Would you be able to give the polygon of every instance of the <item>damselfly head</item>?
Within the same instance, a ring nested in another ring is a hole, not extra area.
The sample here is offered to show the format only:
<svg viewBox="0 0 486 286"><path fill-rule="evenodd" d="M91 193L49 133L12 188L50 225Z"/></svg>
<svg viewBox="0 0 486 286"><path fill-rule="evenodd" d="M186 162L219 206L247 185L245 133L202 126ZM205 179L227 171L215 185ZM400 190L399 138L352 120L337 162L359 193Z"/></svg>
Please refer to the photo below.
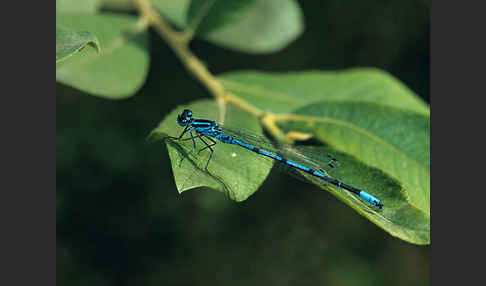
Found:
<svg viewBox="0 0 486 286"><path fill-rule="evenodd" d="M192 111L187 109L185 109L182 113L178 115L177 120L178 124L181 126L186 126L192 122L193 121L192 116Z"/></svg>

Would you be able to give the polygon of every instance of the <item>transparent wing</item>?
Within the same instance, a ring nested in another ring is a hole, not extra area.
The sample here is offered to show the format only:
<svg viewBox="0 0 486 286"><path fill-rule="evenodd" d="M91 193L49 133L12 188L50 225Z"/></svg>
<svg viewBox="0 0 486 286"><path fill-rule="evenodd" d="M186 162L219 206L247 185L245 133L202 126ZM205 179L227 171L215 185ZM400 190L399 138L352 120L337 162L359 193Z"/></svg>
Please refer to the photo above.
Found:
<svg viewBox="0 0 486 286"><path fill-rule="evenodd" d="M309 162L315 166L315 168L322 169L329 171L335 170L341 166L341 163L333 156L327 153L323 153L318 147L312 146L301 146L285 145L286 144L279 146L279 149L284 150L286 154L292 154L291 156L305 162Z"/></svg>
<svg viewBox="0 0 486 286"><path fill-rule="evenodd" d="M339 161L333 156L319 150L319 148L308 146L296 146L285 144L278 144L269 140L266 138L246 131L236 130L226 127L222 127L224 133L235 138L259 148L278 155L302 165L317 170L322 170L329 174L328 172L331 172L340 166ZM292 174L296 168L289 167L284 164L278 164L281 165L285 165L286 169L292 170Z"/></svg>

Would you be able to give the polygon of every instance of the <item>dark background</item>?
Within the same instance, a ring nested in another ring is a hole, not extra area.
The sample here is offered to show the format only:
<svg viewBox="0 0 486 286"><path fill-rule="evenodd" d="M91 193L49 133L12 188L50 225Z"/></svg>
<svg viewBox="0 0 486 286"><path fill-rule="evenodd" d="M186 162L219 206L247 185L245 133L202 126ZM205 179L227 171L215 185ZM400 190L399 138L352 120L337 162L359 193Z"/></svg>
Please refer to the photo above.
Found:
<svg viewBox="0 0 486 286"><path fill-rule="evenodd" d="M144 86L134 97L118 102L91 96L62 85L56 86L57 264L57 284L62 285L250 285L430 285L430 247L416 246L392 237L329 194L276 172L272 173L258 192L242 203L231 202L223 194L213 191L189 191L179 196L176 190L165 145L146 143L145 137L167 113L178 105L200 98L208 98L209 94L184 68L157 34L151 32L151 63L149 75ZM345 1L299 1L304 13L306 29L304 34L282 51L271 55L248 55L230 51L198 40L192 44L193 50L215 74L229 70L252 69L274 71L317 70L332 70L362 66L377 67L389 71L429 103L429 1Z"/></svg>

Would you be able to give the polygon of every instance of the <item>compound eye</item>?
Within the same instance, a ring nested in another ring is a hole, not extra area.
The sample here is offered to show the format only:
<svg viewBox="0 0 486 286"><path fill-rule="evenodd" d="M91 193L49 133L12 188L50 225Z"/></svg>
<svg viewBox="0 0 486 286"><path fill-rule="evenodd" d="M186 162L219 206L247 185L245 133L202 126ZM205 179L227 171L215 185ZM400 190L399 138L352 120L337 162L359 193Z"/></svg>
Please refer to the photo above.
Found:
<svg viewBox="0 0 486 286"><path fill-rule="evenodd" d="M192 112L191 110L185 109L182 114L182 118L183 116L185 120L190 120L192 116Z"/></svg>

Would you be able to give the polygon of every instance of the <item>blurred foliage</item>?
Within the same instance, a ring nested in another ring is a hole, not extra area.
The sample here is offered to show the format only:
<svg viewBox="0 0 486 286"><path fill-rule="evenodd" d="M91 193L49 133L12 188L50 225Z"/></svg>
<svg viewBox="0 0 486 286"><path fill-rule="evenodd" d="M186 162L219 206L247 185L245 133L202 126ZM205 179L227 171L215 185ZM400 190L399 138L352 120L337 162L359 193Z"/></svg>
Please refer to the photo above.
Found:
<svg viewBox="0 0 486 286"><path fill-rule="evenodd" d="M208 191L189 191L179 196L175 186L166 149L159 144L150 144L145 141L147 134L156 127L160 120L179 104L207 97L207 91L188 73L163 41L155 33L150 32L150 69L145 84L134 97L120 101L112 101L90 96L61 84L57 85L56 105L57 221L57 282L61 285L155 285L163 284L192 285L246 285L250 284L293 285L430 285L430 247L415 246L390 236L327 193L273 171L258 192L242 203L235 203L220 193ZM397 77L424 99L429 102L429 2L419 1L331 1L299 1L305 20L305 31L296 41L280 52L267 55L248 55L224 49L203 41L195 41L192 45L194 52L204 60L214 74L239 69L250 69L266 71L309 70L331 70L361 66L371 66L383 69Z"/></svg>
<svg viewBox="0 0 486 286"><path fill-rule="evenodd" d="M145 80L148 72L149 59L148 40L148 33L140 30L137 26L137 17L117 13L83 14L57 13L56 22L72 29L91 32L98 36L101 53L96 55L88 54L84 51L75 54L67 60L56 66L56 80L62 83L77 88L90 94L113 99L125 98L131 96L141 87Z"/></svg>
<svg viewBox="0 0 486 286"><path fill-rule="evenodd" d="M60 26L56 26L56 65L74 54L81 51L85 47L89 45L96 49L99 54L100 50L99 42L96 36L88 32L81 32L68 29Z"/></svg>

